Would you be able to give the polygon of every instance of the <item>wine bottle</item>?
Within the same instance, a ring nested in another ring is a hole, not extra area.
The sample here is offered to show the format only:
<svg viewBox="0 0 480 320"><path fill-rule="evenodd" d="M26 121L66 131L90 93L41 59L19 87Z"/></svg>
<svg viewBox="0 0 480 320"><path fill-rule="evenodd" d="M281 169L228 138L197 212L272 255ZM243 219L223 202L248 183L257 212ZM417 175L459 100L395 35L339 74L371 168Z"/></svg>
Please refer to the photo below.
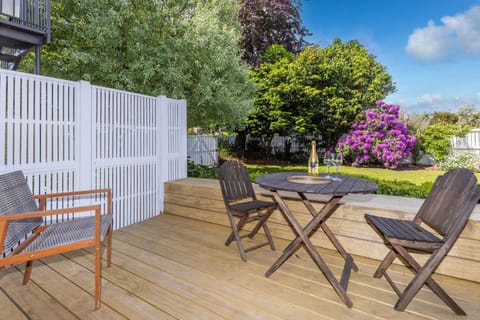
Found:
<svg viewBox="0 0 480 320"><path fill-rule="evenodd" d="M319 159L316 150L316 141L314 140L312 140L311 145L311 150L310 155L308 161L308 174L314 176L318 175Z"/></svg>

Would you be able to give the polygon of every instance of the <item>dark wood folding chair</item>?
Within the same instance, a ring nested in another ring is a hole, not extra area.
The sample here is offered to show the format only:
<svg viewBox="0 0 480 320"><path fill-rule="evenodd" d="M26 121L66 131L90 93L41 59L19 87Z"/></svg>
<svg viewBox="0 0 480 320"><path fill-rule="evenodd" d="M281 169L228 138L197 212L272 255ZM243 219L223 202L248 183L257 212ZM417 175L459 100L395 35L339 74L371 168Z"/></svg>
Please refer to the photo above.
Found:
<svg viewBox="0 0 480 320"><path fill-rule="evenodd" d="M365 216L367 222L379 235L390 250L379 266L374 275L375 278L385 277L399 297L394 310L403 311L421 288L425 284L458 315L465 315L465 313L431 276L449 251L464 228L475 206L480 198L480 187L474 174L466 169L454 169L437 178L427 198L412 221L407 221L375 216L367 214ZM400 291L386 271L397 256L415 275L404 291ZM409 252L430 254L430 256L422 267ZM430 232L420 225L424 224L434 230Z"/></svg>
<svg viewBox="0 0 480 320"><path fill-rule="evenodd" d="M245 253L259 248L268 245L275 251L275 247L267 223L268 219L276 208L276 203L266 201L258 200L249 177L247 168L239 163L235 160L229 160L222 164L218 172L220 184L228 218L232 228L232 232L225 242L225 246L229 246L232 241L236 241L243 262L247 260ZM262 227L268 241L245 248L241 239L246 237L253 238ZM240 235L240 233L246 224L254 221L258 222L248 234ZM234 220L238 217L238 223Z"/></svg>

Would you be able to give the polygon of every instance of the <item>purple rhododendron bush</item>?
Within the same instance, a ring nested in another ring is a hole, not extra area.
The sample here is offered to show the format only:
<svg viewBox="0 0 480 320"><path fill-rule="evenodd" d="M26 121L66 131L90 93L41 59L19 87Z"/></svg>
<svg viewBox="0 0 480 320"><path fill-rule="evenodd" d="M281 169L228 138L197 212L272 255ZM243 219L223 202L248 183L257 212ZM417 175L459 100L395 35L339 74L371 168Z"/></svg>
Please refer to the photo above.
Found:
<svg viewBox="0 0 480 320"><path fill-rule="evenodd" d="M400 120L399 113L400 108L398 105L388 104L381 100L378 100L376 108L366 110L364 119L359 122L352 125L351 130L347 135L340 138L335 149L339 153L343 154L344 159L352 161L352 166L367 165L376 165L380 164L387 168L393 169L398 167L400 161L409 156L416 143L416 138L408 133L408 129L406 124Z"/></svg>

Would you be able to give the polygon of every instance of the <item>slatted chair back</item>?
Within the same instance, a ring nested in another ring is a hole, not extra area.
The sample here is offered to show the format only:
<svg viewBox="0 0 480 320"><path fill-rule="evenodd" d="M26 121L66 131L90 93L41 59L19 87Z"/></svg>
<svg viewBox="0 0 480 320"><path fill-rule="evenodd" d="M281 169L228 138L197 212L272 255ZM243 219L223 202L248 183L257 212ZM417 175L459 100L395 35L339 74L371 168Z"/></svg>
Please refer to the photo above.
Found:
<svg viewBox="0 0 480 320"><path fill-rule="evenodd" d="M12 214L37 211L38 208L33 196L21 170L6 174L0 175L0 216ZM2 250L3 252L2 256L9 255L16 246L34 229L43 223L43 218L35 218L16 221L11 221L7 227L7 231L5 239L0 239L0 244L3 242Z"/></svg>
<svg viewBox="0 0 480 320"><path fill-rule="evenodd" d="M256 200L256 196L250 179L249 178L248 171L246 167L240 164L235 160L228 160L221 165L218 172L220 185L225 202L228 203L240 201L245 199Z"/></svg>
<svg viewBox="0 0 480 320"><path fill-rule="evenodd" d="M480 192L475 175L469 169L456 169L450 171L436 179L431 191L418 212L416 217L417 221L419 219L428 225L442 236L446 236L454 232L456 237L460 233L467 222L472 211L477 203L480 196Z"/></svg>

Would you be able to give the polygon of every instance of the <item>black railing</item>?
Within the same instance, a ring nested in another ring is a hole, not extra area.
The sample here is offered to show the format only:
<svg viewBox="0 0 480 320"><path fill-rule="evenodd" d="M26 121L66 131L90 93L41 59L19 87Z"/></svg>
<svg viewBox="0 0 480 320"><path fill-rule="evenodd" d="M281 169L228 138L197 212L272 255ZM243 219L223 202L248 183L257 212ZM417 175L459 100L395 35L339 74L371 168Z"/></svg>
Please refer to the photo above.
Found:
<svg viewBox="0 0 480 320"><path fill-rule="evenodd" d="M30 28L45 34L49 34L50 24L50 0L0 0L0 20L8 21L11 24Z"/></svg>

